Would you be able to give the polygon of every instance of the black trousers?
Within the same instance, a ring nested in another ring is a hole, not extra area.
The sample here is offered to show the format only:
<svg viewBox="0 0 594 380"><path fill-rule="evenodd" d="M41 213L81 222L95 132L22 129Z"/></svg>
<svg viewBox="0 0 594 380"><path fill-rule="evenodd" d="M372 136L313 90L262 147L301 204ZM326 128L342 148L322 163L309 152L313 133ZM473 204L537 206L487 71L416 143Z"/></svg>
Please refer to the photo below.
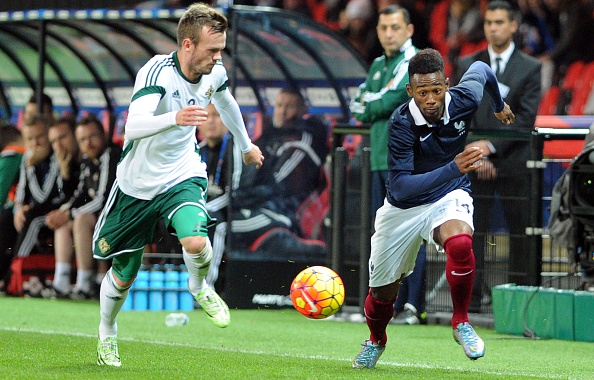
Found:
<svg viewBox="0 0 594 380"><path fill-rule="evenodd" d="M16 242L17 234L13 221L13 208L0 208L0 280L4 280L6 285L10 279L10 265L15 254L14 247Z"/></svg>

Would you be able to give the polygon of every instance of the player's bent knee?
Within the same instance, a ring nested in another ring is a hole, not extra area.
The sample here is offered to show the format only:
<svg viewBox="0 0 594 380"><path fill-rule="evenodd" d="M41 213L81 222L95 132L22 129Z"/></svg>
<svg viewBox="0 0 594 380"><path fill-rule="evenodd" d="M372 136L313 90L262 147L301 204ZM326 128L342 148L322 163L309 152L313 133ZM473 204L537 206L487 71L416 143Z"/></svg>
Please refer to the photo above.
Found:
<svg viewBox="0 0 594 380"><path fill-rule="evenodd" d="M135 277L131 280L123 280L119 278L114 273L108 272L111 275L114 282L119 288L128 288L133 284Z"/></svg>
<svg viewBox="0 0 594 380"><path fill-rule="evenodd" d="M468 260L473 254L472 249L473 238L471 234L465 233L460 234L452 235L444 241L444 248L449 258L454 261L461 262Z"/></svg>
<svg viewBox="0 0 594 380"><path fill-rule="evenodd" d="M207 244L207 236L191 236L180 239L180 243L181 243L185 251L190 254L197 254L203 251Z"/></svg>
<svg viewBox="0 0 594 380"><path fill-rule="evenodd" d="M379 301L386 302L393 302L397 295L402 282L402 278L392 283L384 286L378 287L372 287L369 292L372 297Z"/></svg>

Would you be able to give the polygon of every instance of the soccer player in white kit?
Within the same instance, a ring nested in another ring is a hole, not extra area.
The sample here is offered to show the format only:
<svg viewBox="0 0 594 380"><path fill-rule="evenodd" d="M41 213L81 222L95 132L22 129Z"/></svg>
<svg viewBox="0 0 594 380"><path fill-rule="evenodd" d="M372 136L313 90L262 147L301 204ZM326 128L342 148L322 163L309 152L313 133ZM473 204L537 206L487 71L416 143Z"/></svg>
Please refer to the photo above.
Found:
<svg viewBox="0 0 594 380"><path fill-rule="evenodd" d="M93 238L94 258L106 260L112 259L112 266L101 283L99 337L97 351L99 365L121 366L117 343L117 316L141 265L144 246L151 240L157 221L163 219L168 228L175 232L183 248L183 258L190 274L188 289L214 324L219 327L226 327L230 321L229 309L225 303L205 281L212 255L212 247L207 235L207 226L210 220L205 204L208 180L205 163L201 162L195 128L207 119L206 107L210 102L214 104L243 154L243 162L261 167L264 158L259 148L251 143L246 131L238 104L227 88L227 75L221 60L226 41L227 19L219 12L204 4L193 4L179 20L177 37L178 49L170 54L155 56L142 67L137 75L125 130L124 150L117 171L117 176L104 209L98 219Z"/></svg>
<svg viewBox="0 0 594 380"><path fill-rule="evenodd" d="M393 305L402 280L413 271L417 253L423 240L436 245L446 253L446 275L453 303L452 325L454 338L460 344L469 358L475 360L484 355L484 343L468 322L468 313L474 277L475 263L472 250L473 210L472 199L469 194L470 182L466 174L482 166L482 148L464 148L470 122L482 99L484 90L492 97L495 116L505 124L513 123L515 116L500 95L496 76L484 62L475 62L468 69L457 86L449 88L449 80L445 77L443 57L434 49L423 49L409 61L409 82L407 92L413 99L399 107L391 115L389 129L389 173L386 199L376 215L375 232L371 240L371 253L369 262L370 290L365 302L365 315L370 334L352 364L354 368L373 368L386 347L387 337L386 328L393 314Z"/></svg>

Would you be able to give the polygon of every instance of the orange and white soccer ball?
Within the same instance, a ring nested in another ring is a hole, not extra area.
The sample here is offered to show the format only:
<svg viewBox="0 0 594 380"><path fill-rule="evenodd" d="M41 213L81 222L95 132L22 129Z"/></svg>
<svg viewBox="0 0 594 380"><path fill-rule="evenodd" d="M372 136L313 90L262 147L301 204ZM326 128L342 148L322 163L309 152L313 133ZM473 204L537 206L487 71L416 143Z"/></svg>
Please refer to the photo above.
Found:
<svg viewBox="0 0 594 380"><path fill-rule="evenodd" d="M312 266L300 272L293 281L291 285L290 295L294 308L305 316L312 319L324 319L334 314L340 309L344 302L345 296L345 290L343 282L340 276L331 269L323 266Z"/></svg>

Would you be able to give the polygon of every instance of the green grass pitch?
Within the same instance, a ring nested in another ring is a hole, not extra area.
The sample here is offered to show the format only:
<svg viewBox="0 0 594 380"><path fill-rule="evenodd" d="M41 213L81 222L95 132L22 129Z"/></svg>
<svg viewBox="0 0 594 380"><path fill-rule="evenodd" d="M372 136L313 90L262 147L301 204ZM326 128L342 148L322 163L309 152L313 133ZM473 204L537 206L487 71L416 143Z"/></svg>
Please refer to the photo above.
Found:
<svg viewBox="0 0 594 380"><path fill-rule="evenodd" d="M97 302L11 298L0 298L0 379L242 379L400 379L594 379L592 363L594 344L556 340L529 340L525 338L498 334L488 329L476 328L486 345L486 356L476 361L469 360L453 339L450 327L438 325L420 326L388 326L389 340L387 348L374 370L353 370L350 363L368 333L366 325L332 320L308 320L292 309L274 310L232 310L232 324L226 329L217 328L209 322L201 310L189 312L190 324L179 327L167 327L164 322L167 312L148 312L126 311L119 314L119 349L122 360L122 368L108 368L96 365L96 348L99 307Z"/></svg>

